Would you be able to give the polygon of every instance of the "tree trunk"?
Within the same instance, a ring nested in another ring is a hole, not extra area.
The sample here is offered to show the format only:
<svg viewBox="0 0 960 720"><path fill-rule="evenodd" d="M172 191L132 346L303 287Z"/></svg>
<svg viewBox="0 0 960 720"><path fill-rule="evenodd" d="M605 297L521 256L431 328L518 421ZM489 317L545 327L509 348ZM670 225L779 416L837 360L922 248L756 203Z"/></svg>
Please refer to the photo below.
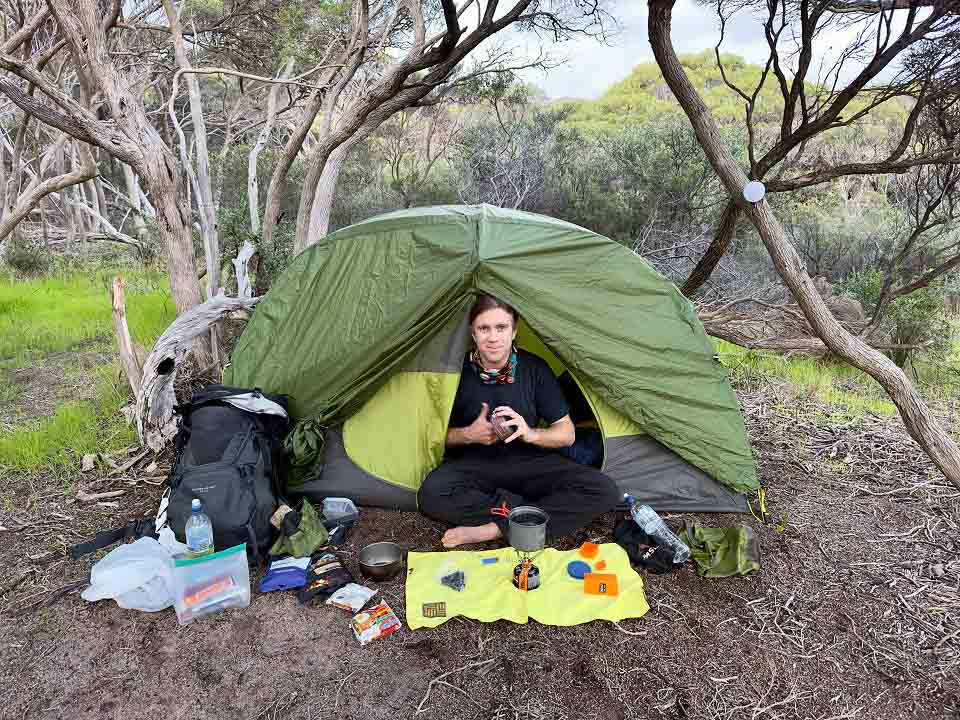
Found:
<svg viewBox="0 0 960 720"><path fill-rule="evenodd" d="M100 207L96 190L94 187L93 182L88 180L80 185L78 189L80 190L81 196L87 205L94 210L96 215L102 216L103 212ZM100 223L95 217L88 215L87 219L89 231L95 233L100 231Z"/></svg>
<svg viewBox="0 0 960 720"><path fill-rule="evenodd" d="M131 203L133 210L133 214L132 221L134 225L136 238L142 247L146 246L147 240L147 231L146 224L143 217L143 205L141 201L141 192L135 175L132 168L127 163L122 163L123 174L128 197Z"/></svg>
<svg viewBox="0 0 960 720"><path fill-rule="evenodd" d="M0 142L0 222L7 213L7 177L5 156L6 152L3 142Z"/></svg>
<svg viewBox="0 0 960 720"><path fill-rule="evenodd" d="M375 93L366 94L321 142L310 159L304 179L298 213L295 246L295 255L318 242L325 234L324 215L328 222L336 182L345 157L356 144L364 140L384 122L397 113L426 96L429 88L411 86L383 99ZM328 173L327 168L336 154L336 161ZM321 181L327 180L323 193L320 192ZM389 90L380 88L381 95L387 95ZM346 151L338 152L342 145L348 145ZM384 85L390 87L385 80Z"/></svg>
<svg viewBox="0 0 960 720"><path fill-rule="evenodd" d="M888 393L900 412L907 430L951 482L960 489L960 448L932 415L922 398L902 371L888 358L845 330L829 310L806 272L802 261L789 241L766 200L751 204L743 200L741 206L756 227L781 277L793 294L811 327L832 352L877 380ZM731 196L740 202L748 179L720 135L720 129L709 110L690 82L674 51L670 37L673 6L676 0L649 0L648 35L658 64L668 85L691 122L698 140Z"/></svg>
<svg viewBox="0 0 960 720"><path fill-rule="evenodd" d="M730 199L725 207L721 216L716 234L707 250L682 286L681 291L687 298L692 298L703 284L707 281L716 267L727 251L736 234L737 221L740 215L740 210L736 202Z"/></svg>
<svg viewBox="0 0 960 720"><path fill-rule="evenodd" d="M358 133L336 148L328 157L317 185L311 210L309 228L307 234L308 246L316 243L328 233L329 223L336 191L337 182L344 163L351 150L370 133ZM298 253L305 249L298 246L295 251Z"/></svg>
<svg viewBox="0 0 960 720"><path fill-rule="evenodd" d="M216 215L213 197L207 140L201 93L196 73L185 73L185 82L188 90L197 160L198 207L204 244L205 258L207 269L207 298L214 297L220 285L220 256ZM163 4L169 23L177 64L182 70L191 68L180 26L178 13L171 0L163 0Z"/></svg>
<svg viewBox="0 0 960 720"><path fill-rule="evenodd" d="M100 213L104 218L109 218L109 212L103 187L103 182L99 172L92 181L96 195ZM98 170L99 170L99 152L94 157Z"/></svg>
<svg viewBox="0 0 960 720"><path fill-rule="evenodd" d="M202 299L197 272L189 217L186 210L177 199L177 188L178 174L172 157L165 148L150 148L144 168L148 174L143 179L153 196L158 230L165 241L168 269L171 285L171 293L179 314L201 303Z"/></svg>
<svg viewBox="0 0 960 720"><path fill-rule="evenodd" d="M248 239L240 249L236 258L232 260L237 281L237 298L249 299L253 297L253 289L249 280L248 268L249 262L256 250L252 243Z"/></svg>
<svg viewBox="0 0 960 720"><path fill-rule="evenodd" d="M288 139L283 152L272 174L264 203L261 244L268 248L273 248L276 225L280 219L280 209L281 195L290 169L301 149L304 141L323 103L324 94L316 89L305 105L300 123ZM260 273L258 273L258 287L260 284Z"/></svg>
<svg viewBox="0 0 960 720"><path fill-rule="evenodd" d="M258 236L260 232L258 165L259 156L269 139L275 122L278 97L282 86L278 83L274 83L271 88L268 95L265 123L248 158L248 201L251 233ZM289 77L295 64L295 57L290 57L280 75L280 79L285 79Z"/></svg>

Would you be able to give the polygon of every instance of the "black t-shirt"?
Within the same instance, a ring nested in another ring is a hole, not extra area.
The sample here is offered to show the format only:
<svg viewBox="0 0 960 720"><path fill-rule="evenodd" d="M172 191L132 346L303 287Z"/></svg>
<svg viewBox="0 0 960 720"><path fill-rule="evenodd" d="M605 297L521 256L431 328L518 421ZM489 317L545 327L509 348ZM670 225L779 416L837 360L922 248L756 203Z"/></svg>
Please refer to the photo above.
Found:
<svg viewBox="0 0 960 720"><path fill-rule="evenodd" d="M509 406L523 417L530 427L537 427L541 421L547 425L553 424L569 413L568 406L555 376L547 363L537 355L518 349L517 365L515 371L515 382L510 384L484 384L467 356L464 360L459 386L455 398L449 424L451 428L465 427L473 423L481 411L482 403L486 401L490 414L499 406ZM506 446L502 441L490 446L470 445L447 449L447 457L457 457L467 454L488 455L507 452L542 452L541 448L531 445L518 438Z"/></svg>

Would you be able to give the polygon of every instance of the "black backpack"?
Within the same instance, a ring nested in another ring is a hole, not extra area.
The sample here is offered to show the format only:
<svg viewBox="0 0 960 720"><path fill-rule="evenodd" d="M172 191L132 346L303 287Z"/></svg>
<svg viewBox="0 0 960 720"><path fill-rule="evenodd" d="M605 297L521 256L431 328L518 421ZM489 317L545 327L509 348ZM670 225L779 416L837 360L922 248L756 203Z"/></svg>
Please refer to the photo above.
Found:
<svg viewBox="0 0 960 720"><path fill-rule="evenodd" d="M251 558L259 559L265 556L275 537L275 529L269 521L285 492L286 460L282 442L289 425L288 396L266 394L259 390L210 385L194 395L189 403L177 407L179 427L175 440L175 461L168 479L169 492L165 521L180 541L185 541L184 527L191 514L192 499L199 498L213 526L215 550L221 550L245 542ZM165 519L158 515L157 530Z"/></svg>

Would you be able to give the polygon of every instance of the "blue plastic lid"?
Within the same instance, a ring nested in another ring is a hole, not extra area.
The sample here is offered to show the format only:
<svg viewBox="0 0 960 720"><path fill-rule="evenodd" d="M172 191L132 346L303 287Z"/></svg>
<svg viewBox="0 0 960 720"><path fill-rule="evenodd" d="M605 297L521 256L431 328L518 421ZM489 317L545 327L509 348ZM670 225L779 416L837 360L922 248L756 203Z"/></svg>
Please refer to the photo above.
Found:
<svg viewBox="0 0 960 720"><path fill-rule="evenodd" d="M582 580L586 574L592 572L591 566L586 562L579 560L574 560L567 564L567 573L573 578Z"/></svg>
<svg viewBox="0 0 960 720"><path fill-rule="evenodd" d="M200 500L194 497L191 504L192 512L199 512L202 510L202 506Z"/></svg>

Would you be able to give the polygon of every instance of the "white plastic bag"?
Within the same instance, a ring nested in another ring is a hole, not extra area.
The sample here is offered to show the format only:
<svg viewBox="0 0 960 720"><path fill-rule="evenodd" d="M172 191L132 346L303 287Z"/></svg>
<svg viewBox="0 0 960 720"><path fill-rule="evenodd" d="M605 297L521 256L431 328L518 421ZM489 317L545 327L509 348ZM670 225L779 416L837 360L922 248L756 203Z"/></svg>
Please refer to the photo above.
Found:
<svg viewBox="0 0 960 720"><path fill-rule="evenodd" d="M121 608L155 612L173 605L172 582L172 560L170 551L153 538L145 537L114 549L94 565L91 571L91 585L80 594L87 601L114 599Z"/></svg>
<svg viewBox="0 0 960 720"><path fill-rule="evenodd" d="M178 541L173 532L168 526L164 526L158 532L158 543L165 548L171 556L189 555L189 547L185 544Z"/></svg>

